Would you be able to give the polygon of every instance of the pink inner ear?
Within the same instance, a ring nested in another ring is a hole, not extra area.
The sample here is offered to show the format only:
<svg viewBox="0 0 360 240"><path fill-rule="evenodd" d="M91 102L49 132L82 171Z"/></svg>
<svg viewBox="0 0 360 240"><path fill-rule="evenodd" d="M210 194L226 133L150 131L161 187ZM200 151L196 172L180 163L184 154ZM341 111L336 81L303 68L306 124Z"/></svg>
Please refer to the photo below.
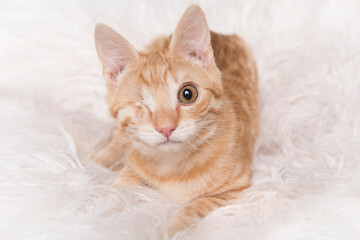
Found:
<svg viewBox="0 0 360 240"><path fill-rule="evenodd" d="M106 65L110 67L108 69L112 74L117 75L122 72L125 68L125 64L121 62L117 61L114 61L114 59L107 59L108 64Z"/></svg>
<svg viewBox="0 0 360 240"><path fill-rule="evenodd" d="M190 58L194 58L200 61L205 68L209 66L209 59L207 58L207 54L205 53L201 55L200 56L197 52L193 51L191 52L189 52L188 55Z"/></svg>
<svg viewBox="0 0 360 240"><path fill-rule="evenodd" d="M201 58L198 53L194 52L196 51L191 51L189 54L190 57L194 57L200 60Z"/></svg>

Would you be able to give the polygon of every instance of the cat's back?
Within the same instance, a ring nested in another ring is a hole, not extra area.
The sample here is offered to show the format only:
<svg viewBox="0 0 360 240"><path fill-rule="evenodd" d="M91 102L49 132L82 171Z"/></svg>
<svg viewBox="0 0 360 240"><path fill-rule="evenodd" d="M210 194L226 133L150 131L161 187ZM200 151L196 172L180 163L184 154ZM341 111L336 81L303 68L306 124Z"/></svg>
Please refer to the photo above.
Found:
<svg viewBox="0 0 360 240"><path fill-rule="evenodd" d="M256 64L249 47L246 44L240 37L234 34L232 35L228 35L211 32L211 41L216 63L222 74L222 80L223 86L230 98L239 103L245 101L251 105L257 106L257 71Z"/></svg>
<svg viewBox="0 0 360 240"><path fill-rule="evenodd" d="M237 121L239 129L244 129L243 134L240 135L243 140L243 145L248 145L248 149L252 149L257 135L259 111L258 100L258 88L257 69L256 64L250 49L244 41L238 35L227 35L211 32L211 42L214 53L215 60L218 67L222 74L222 83L226 97L229 99L235 111L238 121Z"/></svg>

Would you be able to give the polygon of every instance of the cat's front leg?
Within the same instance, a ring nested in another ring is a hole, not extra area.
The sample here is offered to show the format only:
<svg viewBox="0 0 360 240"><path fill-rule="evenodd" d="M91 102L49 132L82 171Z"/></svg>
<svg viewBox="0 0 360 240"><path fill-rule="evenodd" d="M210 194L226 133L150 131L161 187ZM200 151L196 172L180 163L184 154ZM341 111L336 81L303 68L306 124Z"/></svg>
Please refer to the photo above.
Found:
<svg viewBox="0 0 360 240"><path fill-rule="evenodd" d="M115 168L115 170L121 169L122 167L122 163L121 161L123 157L125 152L120 140L118 138L114 137L113 137L109 143L102 149L97 153L89 157L91 160L103 166L108 168L111 167Z"/></svg>
<svg viewBox="0 0 360 240"><path fill-rule="evenodd" d="M199 197L194 199L190 202L182 209L173 223L168 229L169 238L173 236L178 232L185 229L191 225L195 223L201 218L205 217L208 213L215 209L219 207L225 206L229 200L233 199L239 196L239 194L248 186L246 186L219 194L212 195Z"/></svg>
<svg viewBox="0 0 360 240"><path fill-rule="evenodd" d="M115 179L112 184L112 186L116 188L123 187L129 187L139 185L143 185L143 183L136 173L129 167L125 165L125 166L121 171L119 174Z"/></svg>

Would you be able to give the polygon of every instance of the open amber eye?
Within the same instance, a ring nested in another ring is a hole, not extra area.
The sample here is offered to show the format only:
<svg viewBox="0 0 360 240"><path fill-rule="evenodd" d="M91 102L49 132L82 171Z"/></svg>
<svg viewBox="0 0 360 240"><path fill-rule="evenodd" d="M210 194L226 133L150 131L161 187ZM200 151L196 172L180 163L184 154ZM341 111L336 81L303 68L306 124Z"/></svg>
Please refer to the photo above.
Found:
<svg viewBox="0 0 360 240"><path fill-rule="evenodd" d="M197 88L193 85L189 84L186 84L180 88L178 95L179 102L186 105L194 103L197 100L198 96L198 92Z"/></svg>

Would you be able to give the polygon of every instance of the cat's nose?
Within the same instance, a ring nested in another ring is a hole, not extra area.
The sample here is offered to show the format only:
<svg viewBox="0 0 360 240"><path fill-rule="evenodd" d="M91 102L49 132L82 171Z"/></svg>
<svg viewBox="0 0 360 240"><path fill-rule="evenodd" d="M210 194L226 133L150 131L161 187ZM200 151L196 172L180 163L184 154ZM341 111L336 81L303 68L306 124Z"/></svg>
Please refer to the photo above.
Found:
<svg viewBox="0 0 360 240"><path fill-rule="evenodd" d="M172 125L166 125L160 126L157 128L155 129L167 138L169 138L172 133L176 128L177 126L174 124L170 124Z"/></svg>

